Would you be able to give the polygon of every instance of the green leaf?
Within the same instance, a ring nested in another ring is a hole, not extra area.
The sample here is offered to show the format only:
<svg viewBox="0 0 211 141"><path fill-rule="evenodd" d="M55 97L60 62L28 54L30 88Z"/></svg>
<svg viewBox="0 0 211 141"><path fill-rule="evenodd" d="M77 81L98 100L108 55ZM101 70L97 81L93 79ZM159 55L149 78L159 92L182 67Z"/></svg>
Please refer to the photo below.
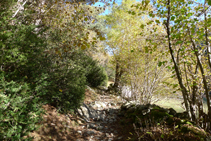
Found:
<svg viewBox="0 0 211 141"><path fill-rule="evenodd" d="M172 22L175 18L175 16L172 16L171 18Z"/></svg>
<svg viewBox="0 0 211 141"><path fill-rule="evenodd" d="M144 29L145 25L143 24L139 27L143 29Z"/></svg>
<svg viewBox="0 0 211 141"><path fill-rule="evenodd" d="M131 14L134 15L136 14L133 10Z"/></svg>
<svg viewBox="0 0 211 141"><path fill-rule="evenodd" d="M155 22L159 24L161 22L159 20L155 20Z"/></svg>
<svg viewBox="0 0 211 141"><path fill-rule="evenodd" d="M190 125L192 125L192 123L188 121L186 123Z"/></svg>
<svg viewBox="0 0 211 141"><path fill-rule="evenodd" d="M211 0L208 0L208 5L211 5Z"/></svg>
<svg viewBox="0 0 211 141"><path fill-rule="evenodd" d="M129 134L133 135L130 131Z"/></svg>
<svg viewBox="0 0 211 141"><path fill-rule="evenodd" d="M152 134L152 132L145 132L148 134Z"/></svg>
<svg viewBox="0 0 211 141"><path fill-rule="evenodd" d="M149 52L148 47L145 47L145 52L148 53Z"/></svg>
<svg viewBox="0 0 211 141"><path fill-rule="evenodd" d="M161 134L161 138L164 138L164 134Z"/></svg>

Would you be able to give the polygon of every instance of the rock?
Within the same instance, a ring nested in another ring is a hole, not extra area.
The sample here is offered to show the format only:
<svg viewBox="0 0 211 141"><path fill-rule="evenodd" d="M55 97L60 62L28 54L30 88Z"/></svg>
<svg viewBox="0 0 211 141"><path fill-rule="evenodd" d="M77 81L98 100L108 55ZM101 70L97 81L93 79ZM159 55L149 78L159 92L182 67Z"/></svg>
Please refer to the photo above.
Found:
<svg viewBox="0 0 211 141"><path fill-rule="evenodd" d="M142 114L145 115L149 113L150 111L150 109L144 109L146 110L142 110Z"/></svg>
<svg viewBox="0 0 211 141"><path fill-rule="evenodd" d="M128 102L124 103L121 107L121 112L123 110L124 111L132 107L136 106L136 103L133 101Z"/></svg>
<svg viewBox="0 0 211 141"><path fill-rule="evenodd" d="M88 86L85 87L90 91L95 94L95 90L91 88Z"/></svg>
<svg viewBox="0 0 211 141"><path fill-rule="evenodd" d="M97 129L99 130L101 130L105 127L101 126L98 126Z"/></svg>
<svg viewBox="0 0 211 141"><path fill-rule="evenodd" d="M106 133L106 137L110 137L109 133Z"/></svg>
<svg viewBox="0 0 211 141"><path fill-rule="evenodd" d="M96 125L91 123L89 124L87 124L87 128L96 129Z"/></svg>
<svg viewBox="0 0 211 141"><path fill-rule="evenodd" d="M115 106L116 106L116 103L111 102L110 105Z"/></svg>
<svg viewBox="0 0 211 141"><path fill-rule="evenodd" d="M181 128L181 131L184 133L190 131L196 135L197 135L204 138L205 136L206 138L206 132L202 129L198 129L200 128L195 127L192 125L188 124L184 124Z"/></svg>
<svg viewBox="0 0 211 141"><path fill-rule="evenodd" d="M86 107L82 106L81 106L79 110L78 108L78 111L79 113L87 118L90 118L90 116L88 112L88 109Z"/></svg>
<svg viewBox="0 0 211 141"><path fill-rule="evenodd" d="M172 108L170 108L169 110L169 114L174 116L178 113Z"/></svg>
<svg viewBox="0 0 211 141"><path fill-rule="evenodd" d="M50 124L53 126L55 126L55 124L53 123Z"/></svg>
<svg viewBox="0 0 211 141"><path fill-rule="evenodd" d="M97 88L101 90L107 90L109 88L105 86L98 86Z"/></svg>
<svg viewBox="0 0 211 141"><path fill-rule="evenodd" d="M106 116L107 115L103 114L101 115L100 116L100 120L103 121L105 120Z"/></svg>
<svg viewBox="0 0 211 141"><path fill-rule="evenodd" d="M82 131L77 131L77 134L78 132L81 136L82 135Z"/></svg>
<svg viewBox="0 0 211 141"><path fill-rule="evenodd" d="M71 126L67 125L63 125L67 128L71 128Z"/></svg>
<svg viewBox="0 0 211 141"><path fill-rule="evenodd" d="M103 109L107 107L105 103L104 102L96 101L95 104L95 106L99 108L103 108Z"/></svg>
<svg viewBox="0 0 211 141"><path fill-rule="evenodd" d="M86 133L90 135L91 134L95 134L95 132L93 131L87 131Z"/></svg>
<svg viewBox="0 0 211 141"><path fill-rule="evenodd" d="M78 125L79 124L84 124L79 120L77 120Z"/></svg>

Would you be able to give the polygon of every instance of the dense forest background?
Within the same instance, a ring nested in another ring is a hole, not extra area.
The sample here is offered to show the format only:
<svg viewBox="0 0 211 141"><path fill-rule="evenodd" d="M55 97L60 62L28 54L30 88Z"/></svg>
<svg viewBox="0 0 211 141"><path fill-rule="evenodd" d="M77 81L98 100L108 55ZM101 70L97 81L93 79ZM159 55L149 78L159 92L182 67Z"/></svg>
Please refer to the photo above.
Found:
<svg viewBox="0 0 211 141"><path fill-rule="evenodd" d="M189 118L202 128L209 131L211 127L211 118L210 97L209 93L210 89L211 55L210 38L210 30L211 20L210 9L211 1L175 0L163 0L155 1L144 0L140 1L130 0L123 0L120 5L113 1L102 1L98 6L95 1L40 0L1 0L0 5L0 104L0 140L19 140L30 132L35 130L35 124L41 120L40 116L43 112L40 107L44 104L50 104L56 107L63 113L68 113L79 107L83 101L85 90L87 85L91 87L107 86L107 81L113 81L114 85L109 86L118 94L127 99L136 101L141 104L148 104L165 97L170 96L177 96L182 98L184 102L185 110ZM110 13L104 13L106 9L109 9Z"/></svg>

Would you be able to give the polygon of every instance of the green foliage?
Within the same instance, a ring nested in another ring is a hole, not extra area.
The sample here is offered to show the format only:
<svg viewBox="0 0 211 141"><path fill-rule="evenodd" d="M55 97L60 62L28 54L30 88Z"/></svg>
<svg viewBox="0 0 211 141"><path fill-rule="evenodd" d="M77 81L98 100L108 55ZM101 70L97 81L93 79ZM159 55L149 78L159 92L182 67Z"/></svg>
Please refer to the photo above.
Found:
<svg viewBox="0 0 211 141"><path fill-rule="evenodd" d="M5 77L9 82L10 80L21 81L23 80L31 84L35 82L35 78L39 77L40 74L45 71L48 66L50 65L45 57L44 51L46 47L45 40L45 38L41 37L40 38L41 34L35 34L35 30L36 26L32 25L20 25L16 23L14 24L16 25L10 25L10 20L12 19L7 18L9 19L5 19L1 20L1 23L2 27L0 30L0 38L3 40L0 40L0 54L3 54L2 58L1 56L0 64L2 64L3 71L7 72Z"/></svg>
<svg viewBox="0 0 211 141"><path fill-rule="evenodd" d="M98 62L94 60L90 57L81 52L75 52L71 57L75 62L81 65L85 70L85 74L88 85L90 85L92 87L96 87L102 85L106 85L107 83L107 79L108 81L107 75L105 71L102 67L98 65Z"/></svg>
<svg viewBox="0 0 211 141"><path fill-rule="evenodd" d="M61 111L66 112L70 110L71 109L78 108L80 105L84 97L85 90L86 78L84 74L84 69L80 66L77 64L75 64L71 66L71 67L67 65L62 67L55 67L53 73L45 74L43 74L42 80L40 80L36 87L38 91L38 95L42 98L45 103L49 103L54 106L61 109ZM68 63L75 63L71 60L70 59Z"/></svg>
<svg viewBox="0 0 211 141"><path fill-rule="evenodd" d="M41 106L39 102L39 98L34 97L31 92L27 84L28 83L17 83L13 81L9 82L5 81L4 77L1 73L0 80L0 104L1 102L0 109L0 140L30 140L30 138L26 139L27 138L23 139L24 136L28 135L28 133L35 130L36 129L35 124L39 122L41 119L40 115L43 111L41 110Z"/></svg>
<svg viewBox="0 0 211 141"><path fill-rule="evenodd" d="M106 86L107 82L108 79L106 74L103 68L98 66L96 63L93 63L91 67L90 73L89 71L87 75L86 78L87 76L87 81L90 86L95 87L102 85Z"/></svg>
<svg viewBox="0 0 211 141"><path fill-rule="evenodd" d="M86 83L91 86L106 85L107 76L103 68L99 66L97 61L95 61L85 53L74 51L78 49L68 49L75 45L79 46L79 44L84 43L80 47L82 48L93 45L94 41L88 42L88 34L85 34L83 26L73 26L76 22L71 21L72 25L66 27L71 27L73 30L62 36L57 36L65 33L59 34L57 32L61 33L62 29L52 28L49 31L44 22L42 26L37 26L29 23L34 23L32 14L36 15L37 7L27 7L27 3L24 12L20 12L15 18L11 18L15 8L9 6L17 3L12 0L6 1L4 0L0 6L0 70L1 74L0 79L1 80L0 87L0 140L25 140L22 138L35 129L35 124L41 120L40 115L42 113L41 108L41 104L50 104L58 108L63 112L67 112L80 106L84 98ZM70 40L73 36L75 44L71 43L67 44ZM79 36L75 37L75 33L82 33ZM65 38L67 34L69 38ZM93 30L97 33L97 30ZM11 11L8 10L10 7Z"/></svg>
<svg viewBox="0 0 211 141"><path fill-rule="evenodd" d="M99 65L98 67L97 61L95 61L84 53L80 51L74 51L66 56L65 61L60 60L55 57L51 59L57 60L55 64L54 62L50 67L46 68L48 73L43 73L37 80L36 78L35 89L37 94L36 95L40 97L44 102L45 103L49 103L54 106L58 108L63 112L67 112L71 109L74 109L79 107L82 102L84 98L85 89L85 85L87 84L91 86L95 87L101 84L106 81L106 75L105 75L103 70Z"/></svg>

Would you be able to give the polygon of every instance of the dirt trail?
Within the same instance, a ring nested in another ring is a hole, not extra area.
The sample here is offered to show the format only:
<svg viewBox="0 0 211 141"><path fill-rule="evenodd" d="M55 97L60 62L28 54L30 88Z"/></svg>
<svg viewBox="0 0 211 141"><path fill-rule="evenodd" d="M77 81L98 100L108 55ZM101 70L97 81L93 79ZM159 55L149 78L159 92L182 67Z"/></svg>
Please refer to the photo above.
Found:
<svg viewBox="0 0 211 141"><path fill-rule="evenodd" d="M34 141L38 141L42 140L49 141L114 141L118 140L125 141L130 136L129 132L133 131L133 127L130 125L126 125L127 121L119 113L121 105L124 101L119 97L111 95L104 95L95 93L93 90L86 90L86 97L83 106L78 111L83 117L78 116L74 115L67 115L59 114L54 107L47 105L42 106L46 111L46 115L43 116L45 120L41 123L42 127L38 130L29 135L35 137Z"/></svg>

